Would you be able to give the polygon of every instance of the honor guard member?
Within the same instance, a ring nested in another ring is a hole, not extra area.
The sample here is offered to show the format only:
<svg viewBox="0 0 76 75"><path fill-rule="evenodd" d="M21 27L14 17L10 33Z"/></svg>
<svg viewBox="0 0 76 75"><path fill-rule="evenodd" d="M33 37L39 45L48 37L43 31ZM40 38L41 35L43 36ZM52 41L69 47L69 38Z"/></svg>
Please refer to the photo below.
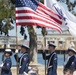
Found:
<svg viewBox="0 0 76 75"><path fill-rule="evenodd" d="M11 49L6 49L4 53L4 54L6 58L2 64L0 65L1 69L1 75L12 75L11 70L12 63L11 60L10 55L11 57L12 53Z"/></svg>
<svg viewBox="0 0 76 75"><path fill-rule="evenodd" d="M70 69L68 68L72 69L75 69L76 63L76 57L75 59L76 50L73 48L68 48L68 55L69 55L67 63L64 65L64 69Z"/></svg>
<svg viewBox="0 0 76 75"><path fill-rule="evenodd" d="M17 62L17 58L18 59L19 67L19 75L25 74L24 73L24 72L28 73L29 60L29 55L27 51L28 51L29 47L26 45L22 45L21 48L21 53L22 53L21 57L18 57L17 53L19 52L16 50L16 54L14 56Z"/></svg>
<svg viewBox="0 0 76 75"><path fill-rule="evenodd" d="M54 43L50 42L49 41L49 45L48 45L50 53L47 57L45 54L45 52L44 50L42 56L43 54L43 59L46 60L48 60L47 67L47 75L57 75L57 55L55 51L55 49L56 45Z"/></svg>

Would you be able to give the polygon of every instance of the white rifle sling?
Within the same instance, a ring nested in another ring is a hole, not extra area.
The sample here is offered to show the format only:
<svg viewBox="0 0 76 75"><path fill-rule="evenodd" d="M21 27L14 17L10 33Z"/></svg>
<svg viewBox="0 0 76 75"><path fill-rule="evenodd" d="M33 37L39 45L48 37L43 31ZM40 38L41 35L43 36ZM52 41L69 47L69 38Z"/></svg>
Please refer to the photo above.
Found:
<svg viewBox="0 0 76 75"><path fill-rule="evenodd" d="M50 65L51 60L54 54L55 55L57 53L53 53L50 58L48 64L47 69L48 67L48 69L52 67L52 65Z"/></svg>
<svg viewBox="0 0 76 75"><path fill-rule="evenodd" d="M27 54L23 54L20 59L19 68L21 68L21 63L22 59L25 55L29 55Z"/></svg>

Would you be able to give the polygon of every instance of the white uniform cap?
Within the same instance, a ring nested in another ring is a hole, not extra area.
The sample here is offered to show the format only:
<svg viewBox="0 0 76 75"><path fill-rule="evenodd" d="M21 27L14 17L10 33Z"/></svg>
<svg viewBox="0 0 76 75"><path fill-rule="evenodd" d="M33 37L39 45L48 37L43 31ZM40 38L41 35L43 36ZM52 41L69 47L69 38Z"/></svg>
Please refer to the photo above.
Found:
<svg viewBox="0 0 76 75"><path fill-rule="evenodd" d="M49 42L49 46L53 46L56 47L55 43L51 42Z"/></svg>
<svg viewBox="0 0 76 75"><path fill-rule="evenodd" d="M12 53L11 49L5 49L5 53L10 53L8 54L12 55Z"/></svg>
<svg viewBox="0 0 76 75"><path fill-rule="evenodd" d="M74 51L72 52L76 53L76 50L73 48L68 48L68 51Z"/></svg>
<svg viewBox="0 0 76 75"><path fill-rule="evenodd" d="M20 46L23 47L29 49L29 46L24 44Z"/></svg>
<svg viewBox="0 0 76 75"><path fill-rule="evenodd" d="M11 49L5 49L6 52L11 52Z"/></svg>

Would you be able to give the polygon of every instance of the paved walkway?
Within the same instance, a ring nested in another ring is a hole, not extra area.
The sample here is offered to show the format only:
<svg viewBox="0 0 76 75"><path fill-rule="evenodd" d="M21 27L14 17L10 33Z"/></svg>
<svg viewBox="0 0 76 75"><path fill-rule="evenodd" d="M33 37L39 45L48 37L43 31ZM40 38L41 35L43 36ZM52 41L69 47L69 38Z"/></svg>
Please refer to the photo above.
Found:
<svg viewBox="0 0 76 75"><path fill-rule="evenodd" d="M35 65L38 66L39 71L39 75L45 75L45 69L43 65L37 64ZM63 67L58 67L57 72L58 75L63 75ZM16 67L12 67L12 75L17 75L17 68ZM32 66L34 66L33 64Z"/></svg>

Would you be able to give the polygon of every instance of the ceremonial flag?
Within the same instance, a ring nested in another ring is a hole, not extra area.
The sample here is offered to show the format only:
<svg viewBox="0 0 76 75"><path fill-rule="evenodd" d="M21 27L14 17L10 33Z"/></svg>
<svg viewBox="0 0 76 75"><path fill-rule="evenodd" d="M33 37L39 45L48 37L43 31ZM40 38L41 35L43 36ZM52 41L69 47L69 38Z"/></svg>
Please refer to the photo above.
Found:
<svg viewBox="0 0 76 75"><path fill-rule="evenodd" d="M33 26L34 25L44 27L46 27L56 30L58 30L60 33L62 30L60 26L62 24L62 20L61 17L52 10L47 7L41 3L35 0L16 0L16 23L17 27L19 25L28 25Z"/></svg>
<svg viewBox="0 0 76 75"><path fill-rule="evenodd" d="M61 16L63 20L63 25L64 23L65 27L67 27L69 31L72 35L76 37L76 17L70 13L70 12L66 10L61 6L60 6L56 0L44 0L45 5L53 10Z"/></svg>

